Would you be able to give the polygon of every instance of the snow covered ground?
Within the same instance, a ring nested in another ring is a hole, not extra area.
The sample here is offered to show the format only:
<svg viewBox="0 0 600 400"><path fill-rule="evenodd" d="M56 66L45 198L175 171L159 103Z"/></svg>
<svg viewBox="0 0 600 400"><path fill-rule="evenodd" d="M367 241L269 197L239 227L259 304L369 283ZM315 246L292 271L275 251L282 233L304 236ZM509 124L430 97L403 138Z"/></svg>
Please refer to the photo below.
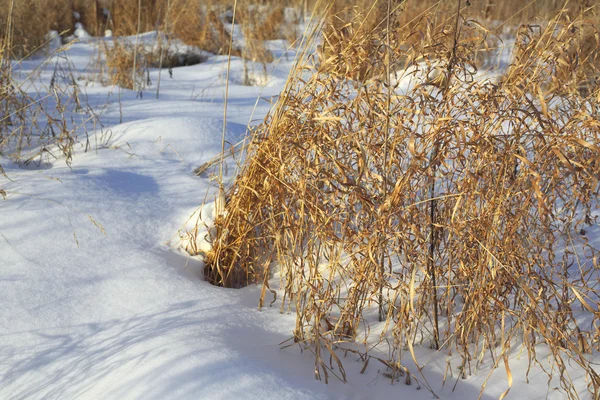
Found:
<svg viewBox="0 0 600 400"><path fill-rule="evenodd" d="M431 399L435 397L421 385L392 382L384 376L385 368L372 361L364 374L360 374L363 364L350 354L343 360L350 380L346 385L332 377L328 385L314 379L314 361L309 352L300 353L296 345L280 350L280 344L291 337L295 316L279 313L278 303L259 312L256 307L260 289L254 286L235 291L213 287L201 280L201 265L167 243L205 198L210 177L195 177L192 170L220 152L226 65L226 57L211 57L206 63L175 69L172 79L163 73L160 100L155 100L154 87L148 87L141 100L135 92L124 90L119 105L117 89L96 85L82 86L105 127L90 139L93 149L85 153L79 145L70 168L61 160L51 160L37 167L22 168L5 158L0 159L10 179L1 184L9 196L0 205L0 399L182 399L255 398L259 399L383 398ZM226 136L231 143L243 137L248 121L260 121L271 107L269 102L282 88L294 56L292 52L277 65L264 88L242 86L242 61L233 59ZM423 350L420 359L425 364L424 376L440 398L476 398L491 367L460 381L453 392L456 374L442 385L447 355ZM515 381L508 398L563 398L560 392L548 389L547 378L539 368L532 371L529 385L523 379L527 359L516 348L511 367ZM65 55L84 85L95 49L93 42L75 44ZM497 399L508 386L503 365L493 373L482 398ZM55 61L46 64L36 84L48 86ZM276 57L283 55L285 42L272 42ZM23 72L32 71L42 60L24 62ZM409 358L405 364L422 380ZM157 71L151 71L151 80L156 83Z"/></svg>

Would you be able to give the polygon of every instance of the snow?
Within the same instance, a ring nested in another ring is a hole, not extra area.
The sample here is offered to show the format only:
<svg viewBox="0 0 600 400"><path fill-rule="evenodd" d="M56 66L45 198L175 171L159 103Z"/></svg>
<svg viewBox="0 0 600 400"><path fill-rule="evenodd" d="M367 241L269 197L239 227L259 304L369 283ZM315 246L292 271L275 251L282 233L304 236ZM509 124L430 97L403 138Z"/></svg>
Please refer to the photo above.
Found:
<svg viewBox="0 0 600 400"><path fill-rule="evenodd" d="M201 264L166 244L205 197L210 178L196 178L192 170L220 153L224 87L222 57L204 64L175 70L173 79L163 79L160 101L150 91L142 101L132 92L123 92L119 108L116 90L97 85L86 88L91 103L102 104L109 95L112 102L106 111L99 108L106 129L92 137L93 151L78 150L71 169L61 160L48 159L24 169L4 158L0 160L11 180L2 183L9 197L0 203L0 305L0 399L148 398L266 398L328 398L327 390L311 376L310 365L300 380L280 367L295 363L295 355L280 352L277 344L288 338L293 317L258 312L256 287L238 291L214 288L201 279ZM232 88L226 139L233 144L242 138L261 88ZM67 53L68 62L73 62L82 78L95 48L91 44L77 43ZM47 85L55 60L50 61L39 77ZM24 63L23 70L34 69L39 60ZM192 96L193 82L204 96ZM269 105L257 106L263 117ZM277 95L276 88L266 94ZM119 124L121 111L125 122Z"/></svg>
<svg viewBox="0 0 600 400"><path fill-rule="evenodd" d="M78 146L71 168L61 160L45 159L43 163L23 168L4 157L0 159L10 179L1 183L9 196L0 205L0 399L191 399L248 398L301 399L434 398L428 390L384 377L385 367L372 360L364 375L360 373L364 363L350 354L343 358L349 381L346 385L331 376L329 384L314 380L314 360L308 350L302 353L296 345L280 350L280 344L291 337L295 322L293 314L279 313L279 303L258 311L259 286L230 290L213 287L202 280L202 264L168 243L204 199L211 184L211 176L196 177L192 170L220 153L225 91L226 57L212 56L206 63L174 69L172 80L163 74L160 99L155 98L154 86L147 88L141 100L131 91L107 88L92 82L93 68L88 65L96 50L92 38L72 45L65 55L49 61L40 73L36 88L49 84L55 62L72 64L90 103L105 126L90 137L91 151ZM263 99L275 98L283 86L294 56L293 52L272 67L265 87L248 87L235 83L241 81L242 60L233 59L225 139L232 144L244 137L247 123L258 124L272 105ZM421 362L428 361L422 372L440 398L476 398L490 368L489 362L479 373L460 380L453 393L456 376L442 385L447 355L417 348ZM534 366L527 385L523 379L527 358L514 349L512 368L515 382L508 398L562 398L561 392L547 389L547 376ZM508 386L502 365L493 373L482 399L498 398ZM23 75L39 66L42 60L23 62ZM405 363L422 383L423 379L409 357ZM285 44L273 42L278 57L283 56ZM151 80L156 83L158 70L151 71ZM235 171L231 165L226 174L230 178Z"/></svg>

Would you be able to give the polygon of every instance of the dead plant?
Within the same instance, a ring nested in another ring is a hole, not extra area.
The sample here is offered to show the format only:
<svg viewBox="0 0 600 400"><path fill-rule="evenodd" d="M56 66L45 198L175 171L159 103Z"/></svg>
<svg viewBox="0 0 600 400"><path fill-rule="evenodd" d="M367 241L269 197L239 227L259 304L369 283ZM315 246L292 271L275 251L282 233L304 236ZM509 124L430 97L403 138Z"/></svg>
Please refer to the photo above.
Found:
<svg viewBox="0 0 600 400"><path fill-rule="evenodd" d="M528 353L530 366L545 364L536 358L538 344L545 344L558 370L562 390L571 399L579 396L566 371L567 364L579 365L587 374L591 394L600 397L600 379L588 356L600 343L597 251L581 229L595 223L600 175L599 92L584 96L578 91L543 90L549 78L559 80L564 48L584 59L595 59L597 47L585 55L583 45L572 45L570 29L585 21L585 13L573 18L565 11L552 18L539 36L531 36L525 51L516 56L509 77L499 83L476 77L476 51L488 30L465 19L460 0L452 17L434 25L441 29L409 32L428 40L416 47L392 30L391 2L382 21L362 25L353 19L330 30L340 37L325 39L334 51L317 63L299 64L266 123L258 129L247 152L246 161L229 192L224 210L215 219L211 237L212 249L206 254L206 279L216 285L239 287L255 281L263 284L261 306L275 265L281 277L282 309L288 307L296 312L295 341L315 354L315 376L323 380L334 374L345 381L345 370L334 348L358 353L367 361L375 344L389 343L389 358L377 358L396 374L405 374L429 389L422 369L411 373L403 363L405 355L415 360L414 346L427 345L460 355L457 366L465 376L487 358L494 367L504 364L511 389L510 350L521 345ZM405 71L394 79L391 72L395 65L405 65ZM569 64L569 72L577 75L584 64ZM380 335L370 335L370 327L379 322ZM439 16L424 14L418 18L441 21Z"/></svg>

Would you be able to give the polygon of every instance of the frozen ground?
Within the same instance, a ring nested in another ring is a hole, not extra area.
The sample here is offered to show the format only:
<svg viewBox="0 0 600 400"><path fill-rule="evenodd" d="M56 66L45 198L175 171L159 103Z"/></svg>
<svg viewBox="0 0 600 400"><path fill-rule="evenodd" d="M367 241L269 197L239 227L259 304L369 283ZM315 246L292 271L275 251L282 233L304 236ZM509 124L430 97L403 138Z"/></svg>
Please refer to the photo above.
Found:
<svg viewBox="0 0 600 400"><path fill-rule="evenodd" d="M106 128L91 139L92 151L77 150L71 169L61 160L50 160L38 167L22 168L6 159L0 159L11 180L1 183L9 197L0 204L0 399L208 399L229 398L292 399L345 398L362 399L385 398L432 399L433 395L423 387L394 382L384 376L384 367L372 361L365 374L358 373L364 364L349 354L344 360L350 383L344 384L332 377L328 385L314 380L312 355L293 346L280 351L279 344L291 337L295 316L278 313L279 306L257 311L258 287L230 290L212 287L201 279L201 264L166 244L203 200L210 182L208 177L194 177L192 169L219 153L225 88L225 57L212 57L205 64L176 69L172 79L163 74L160 100L156 100L151 86L139 100L134 92L124 91L119 106L116 90L98 85L85 86L90 104L97 109ZM242 137L249 119L262 120L271 104L256 98L270 99L281 90L293 57L292 53L279 64L265 88L240 86L242 62L233 60L227 127L230 142ZM476 398L490 366L460 382L452 392L457 374L442 385L447 356L422 349L420 359L425 365L424 375L440 398ZM563 398L560 392L548 389L547 378L539 368L532 371L529 385L523 380L527 356L515 349L511 366L515 381L508 398ZM78 76L85 79L95 46L79 42L66 53ZM482 398L495 400L509 386L502 366L493 373ZM35 85L49 85L53 62L46 65ZM24 63L23 71L32 70L41 60ZM284 43L272 43L280 56ZM409 358L405 364L421 379ZM150 76L156 82L156 70Z"/></svg>

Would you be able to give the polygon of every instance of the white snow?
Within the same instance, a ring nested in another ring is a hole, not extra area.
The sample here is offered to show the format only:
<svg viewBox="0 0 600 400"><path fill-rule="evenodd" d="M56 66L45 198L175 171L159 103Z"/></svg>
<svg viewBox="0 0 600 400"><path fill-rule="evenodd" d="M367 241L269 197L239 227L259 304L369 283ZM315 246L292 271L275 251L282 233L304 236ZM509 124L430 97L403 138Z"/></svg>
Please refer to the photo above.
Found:
<svg viewBox="0 0 600 400"><path fill-rule="evenodd" d="M118 89L91 83L83 89L106 127L89 138L93 149L85 153L79 145L70 169L62 160L48 159L37 168L22 168L5 158L0 159L10 179L1 182L9 197L0 203L0 399L265 399L386 398L433 399L431 392L384 377L385 367L372 360L364 375L359 373L364 364L351 355L343 358L350 383L344 384L331 376L328 385L315 380L313 356L293 346L280 350L280 344L292 336L295 315L279 314L279 302L258 312L256 305L261 288L254 286L234 291L214 287L201 280L202 264L167 243L205 198L211 176L195 177L192 170L220 153L221 142L226 57L213 57L203 64L175 69L172 79L163 73L160 100L156 100L153 86L146 89L142 100L134 92L123 90L119 104ZM267 87L249 87L236 84L243 68L240 59L232 60L233 75L228 98L227 141L234 143L243 137L247 122L259 123L271 106L267 100L279 95L294 56L289 54L270 72ZM490 368L459 382L453 393L456 374L442 385L447 355L420 349L420 360L426 362L423 373L440 398L476 398ZM528 385L523 379L527 359L515 349L511 366L515 382L508 398L562 398L562 393L547 388L547 378L539 368L533 368ZM94 43L75 43L58 63L72 63L80 83L91 82ZM508 386L502 365L488 382L483 399L497 398ZM39 75L40 85L48 85L56 59L51 61ZM24 71L34 70L41 60L23 62ZM405 364L421 379L409 357ZM282 56L284 46L280 43L275 56ZM151 80L156 83L158 71L151 71Z"/></svg>

